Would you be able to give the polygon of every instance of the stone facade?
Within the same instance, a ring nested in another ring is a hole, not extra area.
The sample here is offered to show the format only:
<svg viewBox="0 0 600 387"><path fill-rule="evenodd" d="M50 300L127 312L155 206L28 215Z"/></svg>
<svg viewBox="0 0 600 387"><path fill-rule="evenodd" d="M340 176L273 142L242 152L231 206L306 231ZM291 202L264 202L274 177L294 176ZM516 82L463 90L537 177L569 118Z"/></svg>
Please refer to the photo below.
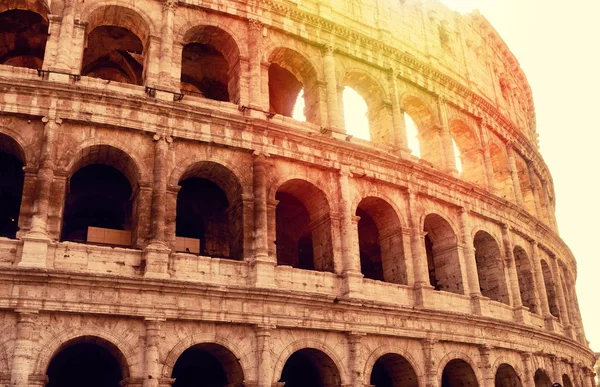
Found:
<svg viewBox="0 0 600 387"><path fill-rule="evenodd" d="M530 88L517 62L496 32L480 14L460 15L433 1L212 0L13 0L0 2L1 41L0 52L0 193L6 210L0 221L0 386L70 386L81 382L76 370L99 367L100 375L112 375L125 386L184 387L196 380L223 386L506 386L549 387L552 382L581 387L593 385L594 354L588 349L575 294L576 262L557 232L552 178L537 148L535 116ZM367 102L371 141L360 140L346 133L341 95L345 86L355 89ZM407 115L417 124L421 158L411 155L406 134ZM304 92L306 123L290 118L299 90ZM460 151L462 173L456 169L453 141Z"/></svg>

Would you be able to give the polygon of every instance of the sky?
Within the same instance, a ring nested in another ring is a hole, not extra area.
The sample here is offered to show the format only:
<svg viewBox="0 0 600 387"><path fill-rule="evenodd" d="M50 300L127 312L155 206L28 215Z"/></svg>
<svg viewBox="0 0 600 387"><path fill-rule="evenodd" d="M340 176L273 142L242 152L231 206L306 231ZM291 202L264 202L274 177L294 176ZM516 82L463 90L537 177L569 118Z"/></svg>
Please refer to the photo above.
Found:
<svg viewBox="0 0 600 387"><path fill-rule="evenodd" d="M468 13L476 9L490 21L518 60L531 86L535 105L541 154L548 165L554 181L557 204L557 217L560 235L573 251L578 264L577 292L587 337L593 350L600 353L600 294L597 277L600 270L600 246L595 246L600 236L600 169L600 136L600 0L441 0L444 4L461 13Z"/></svg>

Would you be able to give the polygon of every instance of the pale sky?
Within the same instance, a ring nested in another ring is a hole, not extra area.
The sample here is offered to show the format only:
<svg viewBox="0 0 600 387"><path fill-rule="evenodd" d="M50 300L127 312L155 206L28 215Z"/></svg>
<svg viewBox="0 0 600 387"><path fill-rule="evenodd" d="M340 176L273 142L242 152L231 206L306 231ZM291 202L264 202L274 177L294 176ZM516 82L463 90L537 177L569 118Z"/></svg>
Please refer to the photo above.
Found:
<svg viewBox="0 0 600 387"><path fill-rule="evenodd" d="M587 337L595 351L600 352L600 296L599 285L600 255L595 245L600 239L600 191L600 161L600 0L441 0L449 7L465 14L477 9L490 21L516 57L525 73L533 91L541 153L553 176L557 200L557 215L560 234L573 252L578 262L577 291Z"/></svg>

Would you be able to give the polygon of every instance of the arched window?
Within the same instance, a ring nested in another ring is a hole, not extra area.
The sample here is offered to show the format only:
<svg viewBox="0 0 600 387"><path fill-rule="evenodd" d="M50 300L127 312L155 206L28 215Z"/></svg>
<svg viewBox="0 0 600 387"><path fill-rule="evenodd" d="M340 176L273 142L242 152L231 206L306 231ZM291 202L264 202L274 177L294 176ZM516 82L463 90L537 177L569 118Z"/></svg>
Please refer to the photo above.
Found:
<svg viewBox="0 0 600 387"><path fill-rule="evenodd" d="M6 135L0 134L0 232L0 237L15 238L18 230L21 201L23 191L24 175L23 170L24 158L22 149L13 139Z"/></svg>
<svg viewBox="0 0 600 387"><path fill-rule="evenodd" d="M8 65L33 69L41 69L43 63L48 33L48 10L42 1L10 1L0 6L0 64Z"/></svg>
<svg viewBox="0 0 600 387"><path fill-rule="evenodd" d="M534 313L539 313L536 301L534 276L530 260L523 248L516 246L513 251L517 273L519 287L522 304Z"/></svg>
<svg viewBox="0 0 600 387"><path fill-rule="evenodd" d="M508 364L504 363L499 366L497 371L495 377L494 387L523 387L522 383L518 375L512 366Z"/></svg>
<svg viewBox="0 0 600 387"><path fill-rule="evenodd" d="M284 382L286 387L337 387L341 385L341 378L338 370L335 364L328 355L316 349L310 348L306 348L297 351L290 356L284 365L279 382Z"/></svg>
<svg viewBox="0 0 600 387"><path fill-rule="evenodd" d="M501 146L495 142L490 142L490 152L492 163L492 167L494 174L494 183L499 196L511 201L515 201L516 200L513 183L510 170L508 164L508 160L506 152L503 146Z"/></svg>
<svg viewBox="0 0 600 387"><path fill-rule="evenodd" d="M548 375L545 371L541 369L537 369L535 373L534 378L535 387L551 387L552 385L551 379L550 379Z"/></svg>
<svg viewBox="0 0 600 387"><path fill-rule="evenodd" d="M471 366L463 360L459 359L453 359L444 368L441 380L441 387L465 387L463 386L475 387L479 386L474 372Z"/></svg>
<svg viewBox="0 0 600 387"><path fill-rule="evenodd" d="M367 140L371 140L370 129L368 114L368 107L364 99L357 91L350 87L344 87L343 93L344 119L347 134L360 139Z"/></svg>
<svg viewBox="0 0 600 387"><path fill-rule="evenodd" d="M483 152L479 138L475 130L470 125L459 119L455 119L450 122L449 127L450 133L452 138L455 158L455 164L458 171L463 179L477 185L481 186L485 186L485 170L484 165Z"/></svg>
<svg viewBox="0 0 600 387"><path fill-rule="evenodd" d="M244 379L243 370L238 359L231 351L220 345L212 343L202 343L189 348L181 354L174 365L171 377L175 379L172 387L193 387L202 386L219 387L243 385Z"/></svg>
<svg viewBox="0 0 600 387"><path fill-rule="evenodd" d="M407 112L403 112L404 117L405 127L407 139L407 144L413 155L419 158L421 157L421 152L418 134L418 130L416 125L414 121Z"/></svg>
<svg viewBox="0 0 600 387"><path fill-rule="evenodd" d="M380 357L375 363L372 370L370 381L371 385L379 387L418 387L419 385L418 379L415 371L411 364L403 357L397 354L390 353Z"/></svg>
<svg viewBox="0 0 600 387"><path fill-rule="evenodd" d="M546 261L542 259L541 261L542 273L544 281L546 295L548 302L551 314L559 319L560 315L557 300L554 277L550 268Z"/></svg>
<svg viewBox="0 0 600 387"><path fill-rule="evenodd" d="M475 236L473 242L475 250L475 256L477 267L480 288L482 295L493 300L509 304L508 292L502 257L499 247L495 239L489 234L483 231L478 231Z"/></svg>
<svg viewBox="0 0 600 387"><path fill-rule="evenodd" d="M534 215L537 215L535 200L536 200L532 190L532 183L531 181L528 167L526 163L519 155L515 155L515 159L520 187L521 192L525 206L530 213Z"/></svg>
<svg viewBox="0 0 600 387"><path fill-rule="evenodd" d="M440 167L444 166L443 146L439 128L435 121L435 117L429 105L416 96L408 95L401 98L401 108L405 113L404 117L408 144L413 154L434 165Z"/></svg>
<svg viewBox="0 0 600 387"><path fill-rule="evenodd" d="M459 294L463 294L464 292L459 260L456 234L448 222L443 218L436 214L428 214L424 222L425 242L425 248L428 260L428 264L430 279L430 283L435 289Z"/></svg>

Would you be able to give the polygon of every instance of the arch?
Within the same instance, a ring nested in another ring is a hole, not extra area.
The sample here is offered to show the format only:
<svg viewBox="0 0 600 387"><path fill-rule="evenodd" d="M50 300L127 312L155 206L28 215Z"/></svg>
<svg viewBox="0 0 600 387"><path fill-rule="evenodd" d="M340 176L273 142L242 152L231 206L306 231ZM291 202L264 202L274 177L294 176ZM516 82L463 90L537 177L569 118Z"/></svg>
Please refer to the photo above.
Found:
<svg viewBox="0 0 600 387"><path fill-rule="evenodd" d="M427 257L429 271L430 283L436 290L446 291L459 294L464 294L464 290L462 278L462 272L459 260L457 240L456 234L446 219L439 215L434 213L429 213L424 220L423 225L425 249Z"/></svg>
<svg viewBox="0 0 600 387"><path fill-rule="evenodd" d="M473 242L480 288L482 295L493 300L509 304L508 288L504 268L503 258L498 244L494 238L488 233L484 231L479 231L475 234Z"/></svg>
<svg viewBox="0 0 600 387"><path fill-rule="evenodd" d="M396 211L387 201L375 196L367 196L360 201L356 208L356 215L360 217L358 224L359 249L361 260L361 269L365 278L377 279L392 283L407 284L407 272L403 244L403 238L400 221Z"/></svg>
<svg viewBox="0 0 600 387"><path fill-rule="evenodd" d="M395 353L387 353L378 358L372 369L369 380L369 384L380 387L419 387L419 380L415 370L407 359L402 356Z"/></svg>
<svg viewBox="0 0 600 387"><path fill-rule="evenodd" d="M62 344L54 353L48 365L46 373L49 379L48 386L55 387L64 385L75 386L82 384L82 378L93 378L98 385L116 387L129 376L129 369L125 357L115 344L96 336L80 336Z"/></svg>
<svg viewBox="0 0 600 387"><path fill-rule="evenodd" d="M515 261L515 265L517 273L520 294L522 305L528 308L533 313L539 313L536 297L535 280L532 264L525 250L519 246L515 246L513 250L513 254Z"/></svg>
<svg viewBox="0 0 600 387"><path fill-rule="evenodd" d="M364 100L367 105L367 116L369 123L370 140L376 143L390 145L394 145L394 137L391 112L389 101L386 91L379 81L365 71L357 69L348 69L342 79L341 85L345 87L349 87L356 91ZM348 132L348 125L345 130Z"/></svg>
<svg viewBox="0 0 600 387"><path fill-rule="evenodd" d="M0 39L2 43L0 50L0 64L36 69L42 68L49 27L48 15L50 11L46 2L39 0L11 0L3 2L0 6L0 25L4 26L0 34Z"/></svg>
<svg viewBox="0 0 600 387"><path fill-rule="evenodd" d="M241 72L240 55L240 50L232 34L220 27L205 24L192 27L186 30L182 37L183 45L181 67L181 90L199 93L208 98L235 103L240 103L240 76Z"/></svg>
<svg viewBox="0 0 600 387"><path fill-rule="evenodd" d="M128 6L112 5L104 5L93 10L87 15L88 25L87 45L83 54L81 74L106 80L141 85L145 74L146 60L150 34L150 23L134 8Z"/></svg>
<svg viewBox="0 0 600 387"><path fill-rule="evenodd" d="M283 349L279 356L274 364L273 371L274 378L273 382L277 382L281 375L285 364L292 355L297 352L304 349L311 349L319 351L329 358L339 373L340 381L341 386L349 383L346 370L341 360L326 344L321 341L313 339L302 339L293 342Z"/></svg>
<svg viewBox="0 0 600 387"><path fill-rule="evenodd" d="M456 144L460 152L460 160L462 167L462 172L461 176L466 180L474 184L481 186L485 186L485 174L483 152L479 137L474 129L469 125L460 119L452 119L449 124L450 133Z"/></svg>
<svg viewBox="0 0 600 387"><path fill-rule="evenodd" d="M520 188L523 199L524 204L527 210L533 215L537 215L536 204L536 199L532 189L533 183L530 178L529 168L526 162L515 152L515 160L517 171Z"/></svg>
<svg viewBox="0 0 600 387"><path fill-rule="evenodd" d="M414 371L417 376L417 380L423 376L422 370L419 368L419 364L411 354L408 350L402 350L391 345L383 345L377 347L368 357L366 360L363 372L364 378L364 384L368 385L371 378L372 371L375 364L382 356L389 354L393 354L402 357Z"/></svg>
<svg viewBox="0 0 600 387"><path fill-rule="evenodd" d="M516 200L511 173L508 163L508 157L504 145L499 144L494 141L490 141L489 146L490 154L492 163L492 167L494 175L494 184L499 196L501 196L507 200L514 201Z"/></svg>
<svg viewBox="0 0 600 387"><path fill-rule="evenodd" d="M539 368L540 369L537 369L534 375L534 383L535 387L552 387L552 383L550 378L547 373L543 369Z"/></svg>
<svg viewBox="0 0 600 387"><path fill-rule="evenodd" d="M415 124L418 134L418 139L421 158L437 166L443 166L443 145L441 141L434 111L429 104L423 101L421 97L409 92L401 95L400 102L401 109L408 114Z"/></svg>
<svg viewBox="0 0 600 387"><path fill-rule="evenodd" d="M289 265L300 268L321 271L334 272L332 225L329 202L323 191L306 180L298 179L292 179L286 181L278 187L275 199L279 201L276 207L276 238L277 260L278 264Z"/></svg>
<svg viewBox="0 0 600 387"><path fill-rule="evenodd" d="M230 352L240 365L242 375L248 380L255 380L256 376L254 373L253 360L254 353L239 352L240 345L220 335L206 333L204 334L194 334L185 337L175 344L165 357L161 374L165 378L170 378L173 372L174 367L177 361L184 352L188 349L195 346L205 344L211 344L220 346Z"/></svg>
<svg viewBox="0 0 600 387"><path fill-rule="evenodd" d="M550 312L554 317L560 318L560 316L557 299L556 290L555 286L556 286L553 274L550 267L544 259L540 259L540 261L545 288L545 291L549 306Z"/></svg>
<svg viewBox="0 0 600 387"><path fill-rule="evenodd" d="M572 383L570 378L567 374L563 374L562 377L562 383L563 387L573 387L573 383Z"/></svg>
<svg viewBox="0 0 600 387"><path fill-rule="evenodd" d="M221 345L209 342L195 345L186 349L179 357L175 363L171 376L175 381L172 387L189 387L199 385L221 386L242 385L245 379L242 367L239 360L232 351Z"/></svg>
<svg viewBox="0 0 600 387"><path fill-rule="evenodd" d="M319 125L323 119L320 114L319 79L316 67L308 58L298 51L290 47L279 45L266 51L265 56L269 65L268 75L269 81L269 110L291 118L298 95L302 89L305 102L305 109L304 114L308 122Z"/></svg>
<svg viewBox="0 0 600 387"><path fill-rule="evenodd" d="M19 221L24 183L24 174L23 170L25 157L24 152L20 145L11 137L4 134L0 133L0 217L0 237L15 238L19 227Z"/></svg>
<svg viewBox="0 0 600 387"><path fill-rule="evenodd" d="M510 365L506 363L502 363L497 369L495 375L494 387L522 387L523 385L519 376L514 368Z"/></svg>
<svg viewBox="0 0 600 387"><path fill-rule="evenodd" d="M154 23L153 19L146 11L132 3L118 0L109 0L107 1L85 4L81 11L81 20L88 22L87 31L89 32L99 26L106 25L119 26L129 30L140 38L146 49L149 37L157 34L158 29Z"/></svg>
<svg viewBox="0 0 600 387"><path fill-rule="evenodd" d="M440 365L445 364L439 373L440 387L461 387L463 386L478 387L479 385L477 376L475 372L476 367L473 366L474 363L467 357L451 353L451 354L446 355Z"/></svg>

